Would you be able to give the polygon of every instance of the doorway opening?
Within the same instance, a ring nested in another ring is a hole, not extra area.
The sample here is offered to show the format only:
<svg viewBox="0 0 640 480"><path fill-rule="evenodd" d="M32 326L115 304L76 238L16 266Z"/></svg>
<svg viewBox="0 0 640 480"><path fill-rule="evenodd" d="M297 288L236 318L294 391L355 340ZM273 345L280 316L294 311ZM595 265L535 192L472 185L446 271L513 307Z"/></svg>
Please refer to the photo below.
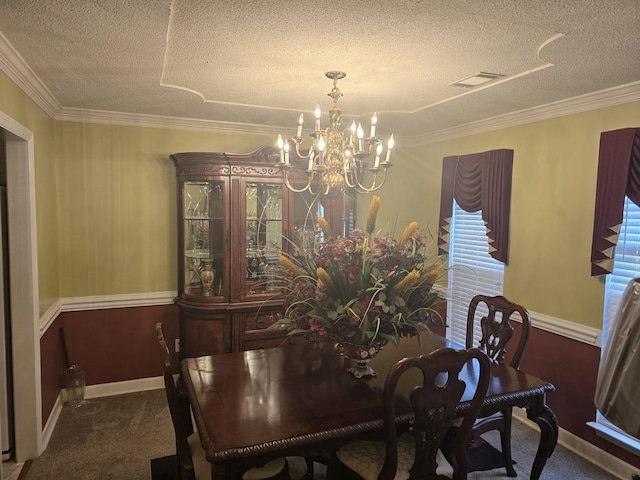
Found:
<svg viewBox="0 0 640 480"><path fill-rule="evenodd" d="M11 285L9 302L10 306L9 316L12 346L13 386L14 458L18 463L39 456L42 452L42 418L41 397L39 308L35 198L34 140L32 132L10 117L0 111L0 131L3 138L6 161L8 243L7 257L10 267L8 281Z"/></svg>

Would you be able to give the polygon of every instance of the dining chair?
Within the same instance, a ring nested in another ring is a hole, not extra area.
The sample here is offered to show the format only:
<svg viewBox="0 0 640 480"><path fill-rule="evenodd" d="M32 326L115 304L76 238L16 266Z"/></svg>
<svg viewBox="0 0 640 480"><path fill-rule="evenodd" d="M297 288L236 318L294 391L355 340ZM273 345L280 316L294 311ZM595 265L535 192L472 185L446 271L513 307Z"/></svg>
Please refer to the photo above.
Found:
<svg viewBox="0 0 640 480"><path fill-rule="evenodd" d="M492 362L508 361L509 365L517 369L521 362L528 343L531 331L531 321L528 311L522 306L514 303L503 296L494 296L476 295L471 300L468 311L466 337L466 348L474 347L474 325L479 321L481 333L478 348L486 353ZM508 476L513 477L517 476L513 464L511 453L511 438L512 408L510 407L477 420L472 430L472 441L488 431L496 430L500 432L501 444L503 459ZM521 325L519 336L514 337L515 330L511 322L514 312L520 317ZM484 304L488 313L482 316L478 307ZM507 346L515 344L515 349L511 355L507 350Z"/></svg>
<svg viewBox="0 0 640 480"><path fill-rule="evenodd" d="M386 378L383 393L383 412L384 440L355 440L337 449L332 457L327 470L327 480L390 480L396 478L430 480L452 478L456 480L466 479L468 466L467 449L473 424L477 417L487 392L490 373L490 363L487 355L478 349L456 350L449 348L441 348L427 355L405 358L396 363ZM400 434L396 421L397 402L401 402L414 413L409 431ZM468 371L473 368L477 375L475 385L468 385L459 377L462 370ZM467 406L462 413L456 411L467 388L474 395L463 403ZM448 452L451 463L448 473L441 448ZM400 393L399 384L404 388L414 386L408 396ZM476 362L478 366L469 365Z"/></svg>
<svg viewBox="0 0 640 480"><path fill-rule="evenodd" d="M204 450L201 445L197 431L193 432L192 423L189 416L189 423L185 422L184 411L181 407L178 391L174 378L169 350L164 337L162 323L155 324L162 362L165 390L170 413L175 433L176 449L176 480L208 480L212 479L211 463L206 460ZM248 470L242 475L242 480L290 480L288 465L286 458L280 458L269 462L260 467Z"/></svg>

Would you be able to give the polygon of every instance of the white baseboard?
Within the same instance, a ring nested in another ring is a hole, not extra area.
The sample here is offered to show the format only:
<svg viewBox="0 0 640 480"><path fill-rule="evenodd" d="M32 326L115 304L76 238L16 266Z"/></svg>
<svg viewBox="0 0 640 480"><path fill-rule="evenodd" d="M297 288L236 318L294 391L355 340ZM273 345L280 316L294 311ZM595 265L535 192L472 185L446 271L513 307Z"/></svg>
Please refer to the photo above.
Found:
<svg viewBox="0 0 640 480"><path fill-rule="evenodd" d="M63 397L63 391L60 391L57 397L54 405L42 433L42 446L43 452L46 450L52 434L56 425L64 404Z"/></svg>
<svg viewBox="0 0 640 480"><path fill-rule="evenodd" d="M638 474L638 469L564 429L560 428L558 443L574 453L584 458L591 463L609 473L616 478L623 480L627 480L631 478L632 474ZM513 417L534 430L538 430L537 425L526 417L526 410L517 408L513 410Z"/></svg>
<svg viewBox="0 0 640 480"><path fill-rule="evenodd" d="M157 389L164 388L163 376L158 377L144 378L140 379L102 384L86 386L85 397L87 399L138 392Z"/></svg>

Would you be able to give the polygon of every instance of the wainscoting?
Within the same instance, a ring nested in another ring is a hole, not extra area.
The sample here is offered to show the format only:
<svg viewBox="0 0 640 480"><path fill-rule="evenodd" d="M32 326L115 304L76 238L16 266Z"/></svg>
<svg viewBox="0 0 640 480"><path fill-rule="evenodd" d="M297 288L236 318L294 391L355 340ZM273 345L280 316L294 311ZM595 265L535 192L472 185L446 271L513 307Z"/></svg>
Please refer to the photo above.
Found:
<svg viewBox="0 0 640 480"><path fill-rule="evenodd" d="M70 361L85 367L87 382L87 398L162 387L155 334L155 322L163 321L169 345L173 345L178 335L178 310L173 304L174 292L157 294L136 296L132 295L63 300L41 319L42 402L43 436L50 435L61 407L62 375L64 364L60 338L60 328L64 329ZM640 458L633 454L597 436L587 423L595 420L594 394L600 357L600 331L555 318L530 312L534 329L521 369L553 383L557 390L548 395L547 402L557 416L561 431L560 441L567 439L567 447L591 459L599 459L608 464L618 464L616 468L629 478L625 473L640 470Z"/></svg>

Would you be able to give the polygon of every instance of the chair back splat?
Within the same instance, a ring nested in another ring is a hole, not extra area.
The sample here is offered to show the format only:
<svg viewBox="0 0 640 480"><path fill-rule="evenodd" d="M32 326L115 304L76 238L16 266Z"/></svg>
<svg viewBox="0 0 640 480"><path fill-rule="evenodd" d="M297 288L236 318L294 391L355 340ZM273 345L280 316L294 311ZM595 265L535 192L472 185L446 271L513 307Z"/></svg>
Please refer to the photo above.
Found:
<svg viewBox="0 0 640 480"><path fill-rule="evenodd" d="M525 308L509 300L503 296L490 297L482 295L476 295L470 302L467 319L466 344L467 349L473 347L474 326L475 324L479 305L485 304L488 310L488 314L479 319L482 333L478 348L484 351L494 362L503 362L507 354L507 346L510 342L514 334L514 328L511 322L512 314L517 313L522 323L519 339L515 345L515 350L509 362L511 366L518 368L525 352L529 340L531 329L531 322L529 314Z"/></svg>
<svg viewBox="0 0 640 480"><path fill-rule="evenodd" d="M420 369L423 379L410 393L410 403L415 415L410 434L415 442L415 459L410 470L410 478L431 479L443 478L436 474L437 465L436 458L439 447L448 452L454 472L454 479L464 479L468 468L466 452L473 424L481 408L489 384L490 364L488 357L478 349L461 350L457 351L449 348L442 348L427 355L403 359L396 364L387 377L384 389L383 398L385 442L385 460L378 480L389 480L395 477L398 464L398 438L396 428L396 415L397 387L404 374L413 369ZM459 406L467 387L466 383L460 378L460 372L464 369L473 369L477 374L477 385L471 399L463 402L465 410L461 422L458 426L454 426L454 421L460 417ZM469 364L476 362L475 368Z"/></svg>

